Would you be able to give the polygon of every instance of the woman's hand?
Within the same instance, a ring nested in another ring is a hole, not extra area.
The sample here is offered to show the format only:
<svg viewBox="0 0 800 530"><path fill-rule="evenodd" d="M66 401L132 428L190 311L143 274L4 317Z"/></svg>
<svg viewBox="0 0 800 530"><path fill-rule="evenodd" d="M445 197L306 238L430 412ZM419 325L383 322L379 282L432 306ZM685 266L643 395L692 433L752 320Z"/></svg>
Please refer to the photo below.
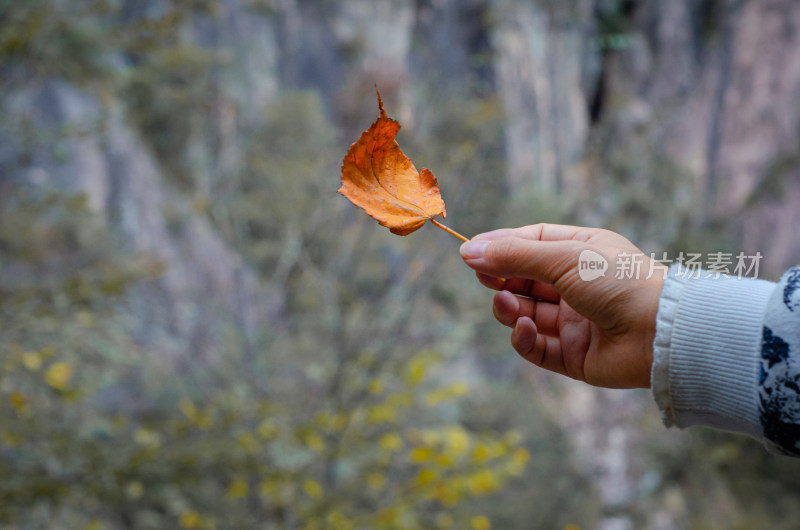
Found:
<svg viewBox="0 0 800 530"><path fill-rule="evenodd" d="M649 387L657 309L666 269L662 264L654 263L626 238L608 230L561 225L540 224L514 229L502 229L479 235L461 246L461 254L467 265L475 270L481 283L500 292L494 296L494 314L498 321L513 329L510 342L520 355L537 366L598 386L616 388ZM605 259L608 265L603 276L586 280L589 271L587 257L598 263ZM625 274L617 274L617 263L631 265L619 270ZM580 257L583 251L593 251L603 258L587 253Z"/></svg>

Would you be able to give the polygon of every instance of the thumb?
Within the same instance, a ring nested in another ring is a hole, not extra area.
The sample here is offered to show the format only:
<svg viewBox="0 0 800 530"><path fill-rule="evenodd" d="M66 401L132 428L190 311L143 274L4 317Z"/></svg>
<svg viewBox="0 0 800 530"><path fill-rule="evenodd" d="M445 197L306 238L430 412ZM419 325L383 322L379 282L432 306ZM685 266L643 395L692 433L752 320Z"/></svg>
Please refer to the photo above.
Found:
<svg viewBox="0 0 800 530"><path fill-rule="evenodd" d="M541 241L511 237L494 240L474 240L464 243L459 250L467 265L477 271L494 277L507 278L514 277L539 281L554 285L568 275L576 275L580 252L590 247L587 243L572 240L556 241Z"/></svg>

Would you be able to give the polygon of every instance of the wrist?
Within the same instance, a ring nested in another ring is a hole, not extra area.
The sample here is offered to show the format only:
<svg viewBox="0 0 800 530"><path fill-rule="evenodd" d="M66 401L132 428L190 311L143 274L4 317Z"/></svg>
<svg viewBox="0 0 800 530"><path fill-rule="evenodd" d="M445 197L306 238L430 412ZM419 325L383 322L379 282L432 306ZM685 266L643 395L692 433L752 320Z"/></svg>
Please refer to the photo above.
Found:
<svg viewBox="0 0 800 530"><path fill-rule="evenodd" d="M657 273L649 280L646 309L643 313L643 320L641 325L643 330L642 342L640 346L642 361L640 377L641 384L637 386L644 388L651 388L651 380L654 351L654 345L657 329L657 319L659 304L664 284L667 269L664 268L664 274Z"/></svg>

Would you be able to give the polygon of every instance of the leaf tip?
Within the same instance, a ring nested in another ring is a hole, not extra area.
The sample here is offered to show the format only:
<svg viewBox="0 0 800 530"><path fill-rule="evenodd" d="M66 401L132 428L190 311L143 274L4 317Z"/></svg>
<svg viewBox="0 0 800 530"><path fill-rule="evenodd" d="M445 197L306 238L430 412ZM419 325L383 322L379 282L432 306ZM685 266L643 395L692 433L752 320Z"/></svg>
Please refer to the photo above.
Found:
<svg viewBox="0 0 800 530"><path fill-rule="evenodd" d="M380 92L377 87L377 85L375 85L378 101L380 116L382 118L387 118Z"/></svg>

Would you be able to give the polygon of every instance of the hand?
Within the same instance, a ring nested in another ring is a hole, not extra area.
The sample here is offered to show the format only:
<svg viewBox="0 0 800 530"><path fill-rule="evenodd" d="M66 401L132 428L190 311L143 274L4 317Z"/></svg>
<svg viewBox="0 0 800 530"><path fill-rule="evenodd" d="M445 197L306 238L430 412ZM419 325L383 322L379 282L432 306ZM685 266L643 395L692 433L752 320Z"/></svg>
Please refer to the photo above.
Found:
<svg viewBox="0 0 800 530"><path fill-rule="evenodd" d="M540 224L514 229L502 229L478 235L461 247L462 256L468 266L475 270L481 283L500 292L494 296L493 310L498 321L512 329L511 344L522 357L538 366L596 386L615 388L649 387L657 309L666 269L662 264L654 263L651 278L651 260L626 238L608 230L561 225ZM591 250L603 256L609 264L604 276L588 281L581 278L579 271L579 256L583 250ZM615 279L615 264L621 253L636 256L635 261L641 263L640 274L630 279Z"/></svg>

